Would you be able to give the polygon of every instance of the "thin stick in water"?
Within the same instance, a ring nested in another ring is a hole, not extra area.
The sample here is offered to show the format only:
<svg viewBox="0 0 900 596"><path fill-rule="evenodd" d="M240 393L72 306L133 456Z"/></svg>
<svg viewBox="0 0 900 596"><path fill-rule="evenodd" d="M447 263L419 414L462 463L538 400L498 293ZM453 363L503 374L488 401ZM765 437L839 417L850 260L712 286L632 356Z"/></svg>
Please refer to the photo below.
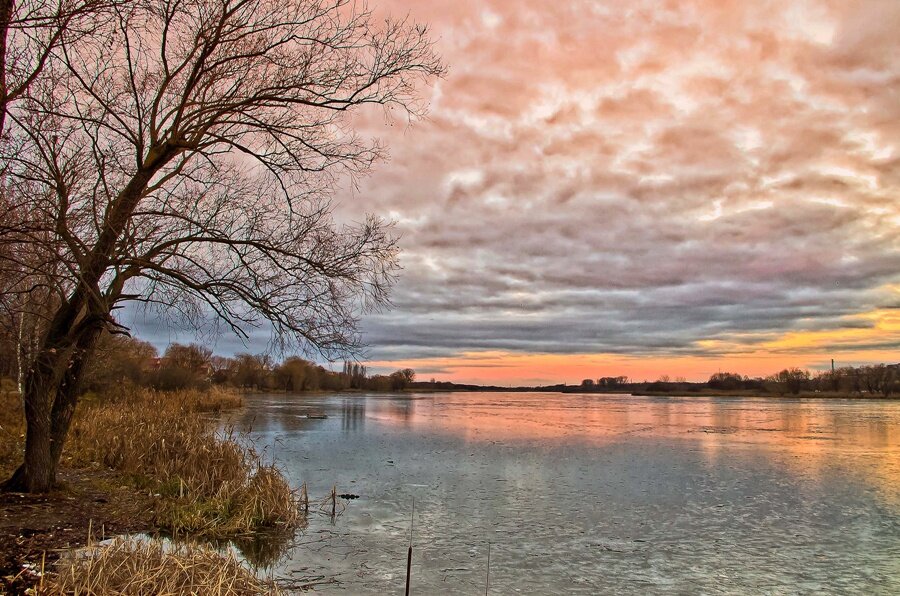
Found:
<svg viewBox="0 0 900 596"><path fill-rule="evenodd" d="M413 497L412 504L412 508L410 530L410 534L408 551L407 562L407 568L406 583L405 596L409 596L410 589L411 569L412 548L413 534L414 522L415 502Z"/></svg>
<svg viewBox="0 0 900 596"><path fill-rule="evenodd" d="M305 481L302 486L302 500L304 504L304 513L308 514L309 510L309 501L307 485Z"/></svg>
<svg viewBox="0 0 900 596"><path fill-rule="evenodd" d="M485 596L487 596L490 584L490 560L491 544L489 540L488 544L487 555L487 566L486 579L485 592Z"/></svg>

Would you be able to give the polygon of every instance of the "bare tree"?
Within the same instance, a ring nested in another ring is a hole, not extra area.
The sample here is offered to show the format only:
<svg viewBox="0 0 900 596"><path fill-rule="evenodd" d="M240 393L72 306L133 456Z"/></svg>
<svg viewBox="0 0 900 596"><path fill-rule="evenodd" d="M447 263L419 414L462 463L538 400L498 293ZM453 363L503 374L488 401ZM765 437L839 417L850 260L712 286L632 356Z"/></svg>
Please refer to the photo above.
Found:
<svg viewBox="0 0 900 596"><path fill-rule="evenodd" d="M31 83L39 77L51 54L61 41L64 32L70 38L92 32L98 22L113 6L126 4L128 0L0 0L0 137L4 133L7 106L26 93Z"/></svg>
<svg viewBox="0 0 900 596"><path fill-rule="evenodd" d="M4 145L8 191L0 218L0 279L34 277L56 295L24 384L27 430L24 462L5 486L12 490L45 491L52 486L65 437L76 405L83 370L101 331L118 326L110 313L125 299L169 308L198 325L210 314L240 335L264 321L272 325L278 345L306 346L334 356L358 346L356 323L364 310L382 305L396 269L397 248L388 226L373 216L358 224L335 224L328 200L339 177L361 175L384 154L378 143L365 141L353 132L348 114L369 103L413 117L421 113L416 84L443 72L425 28L403 20L376 22L371 13L351 0L142 0L114 5L89 36L61 34L27 93L8 110L9 141Z"/></svg>

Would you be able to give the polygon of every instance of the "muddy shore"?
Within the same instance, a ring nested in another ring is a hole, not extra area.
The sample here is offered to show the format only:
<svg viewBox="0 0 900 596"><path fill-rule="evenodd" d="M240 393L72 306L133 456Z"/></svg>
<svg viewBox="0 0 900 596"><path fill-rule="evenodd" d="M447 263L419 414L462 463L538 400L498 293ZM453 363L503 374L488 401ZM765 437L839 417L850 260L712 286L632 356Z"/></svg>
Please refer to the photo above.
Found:
<svg viewBox="0 0 900 596"><path fill-rule="evenodd" d="M42 563L46 567L52 564L64 550L86 545L89 534L95 538L127 533L153 531L152 518L152 497L125 485L115 474L100 470L61 470L59 487L50 493L41 495L0 492L0 592L8 594L24 594L26 590L39 582Z"/></svg>

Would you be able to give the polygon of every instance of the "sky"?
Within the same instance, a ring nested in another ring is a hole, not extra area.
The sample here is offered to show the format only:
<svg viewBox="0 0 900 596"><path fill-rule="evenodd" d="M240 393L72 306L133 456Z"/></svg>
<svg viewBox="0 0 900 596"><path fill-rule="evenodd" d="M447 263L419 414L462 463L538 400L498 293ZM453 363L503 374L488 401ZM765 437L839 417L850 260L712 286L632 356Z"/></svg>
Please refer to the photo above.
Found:
<svg viewBox="0 0 900 596"><path fill-rule="evenodd" d="M429 105L428 118L411 126L378 113L357 117L355 128L388 144L391 159L337 197L338 216L358 219L365 211L393 219L401 239L403 268L388 311L364 317L362 327L372 370L413 367L420 378L496 384L547 384L616 375L653 380L664 374L699 381L720 370L763 376L791 365L814 370L836 365L900 361L900 35L900 1L581 0L371 0L374 10L427 23L449 70L447 77L421 90ZM221 338L219 351L253 351L266 342L261 331L247 348ZM156 330L157 343L174 339Z"/></svg>

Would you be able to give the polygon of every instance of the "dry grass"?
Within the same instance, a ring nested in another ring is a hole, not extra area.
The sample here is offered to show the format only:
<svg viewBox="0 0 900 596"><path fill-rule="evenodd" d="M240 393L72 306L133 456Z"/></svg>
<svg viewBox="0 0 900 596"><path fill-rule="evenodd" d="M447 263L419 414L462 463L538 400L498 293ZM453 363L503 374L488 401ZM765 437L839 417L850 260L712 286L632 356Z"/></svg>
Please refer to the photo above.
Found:
<svg viewBox="0 0 900 596"><path fill-rule="evenodd" d="M0 472L1 480L5 479L20 464L25 442L24 438L25 428L24 414L22 402L13 382L7 379L0 379Z"/></svg>
<svg viewBox="0 0 900 596"><path fill-rule="evenodd" d="M190 534L199 538L232 538L251 540L260 535L289 536L302 520L297 496L276 466L264 464L250 444L231 433L218 433L210 413L241 406L240 394L228 390L161 392L137 388L123 388L116 397L86 395L76 414L64 454L65 465L90 468L101 466L113 469L120 480L154 494L153 523L175 534ZM107 545L96 545L65 555L43 578L34 593L51 595L204 594L229 595L280 594L274 583L261 580L237 560L231 550L225 556L207 546L195 544L172 544L154 539L118 539ZM21 461L24 427L20 397L8 387L0 385L0 465L11 470Z"/></svg>
<svg viewBox="0 0 900 596"><path fill-rule="evenodd" d="M187 544L174 545L157 539L117 539L106 545L92 545L70 554L59 561L53 574L48 575L36 591L40 594L50 596L75 594L87 596L142 595L148 594L167 595L185 594L231 596L281 594L274 582L261 580L239 563L233 554L223 555L207 547Z"/></svg>
<svg viewBox="0 0 900 596"><path fill-rule="evenodd" d="M183 533L211 537L229 536L278 527L295 527L301 520L297 496L278 469L271 465L264 465L252 446L230 434L215 433L214 425L202 413L232 406L239 395L222 392L215 394L193 391L165 392L137 389L115 399L91 405L82 409L73 427L66 451L75 465L103 465L117 471L137 487L148 490L158 498L154 521L162 528L176 534Z"/></svg>
<svg viewBox="0 0 900 596"><path fill-rule="evenodd" d="M230 433L218 433L208 414L241 406L242 398L237 392L216 388L204 391L193 390L163 392L131 387L112 397L87 396L79 407L64 452L65 464L79 467L101 466L114 470L135 487L146 490L157 497L153 523L174 534L186 533L206 537L225 537L278 528L293 528L302 521L297 496L278 469L272 465L265 465L249 443ZM19 396L4 386L0 390L0 471L6 476L20 463L24 441L24 423Z"/></svg>
<svg viewBox="0 0 900 596"><path fill-rule="evenodd" d="M119 404L128 407L135 407L154 399L165 400L167 395L172 399L180 400L185 409L191 413L217 413L221 411L236 408L242 405L241 395L235 390L213 387L205 391L193 390L162 394L129 386L123 389L117 396L99 396L95 394L88 394L82 397L80 406L76 414L75 428L79 428L79 423L85 419L85 410L91 411L97 405ZM0 476L6 477L20 464L24 448L25 428L23 405L14 382L7 378L0 378ZM90 457L82 453L76 459L81 462L90 461Z"/></svg>

